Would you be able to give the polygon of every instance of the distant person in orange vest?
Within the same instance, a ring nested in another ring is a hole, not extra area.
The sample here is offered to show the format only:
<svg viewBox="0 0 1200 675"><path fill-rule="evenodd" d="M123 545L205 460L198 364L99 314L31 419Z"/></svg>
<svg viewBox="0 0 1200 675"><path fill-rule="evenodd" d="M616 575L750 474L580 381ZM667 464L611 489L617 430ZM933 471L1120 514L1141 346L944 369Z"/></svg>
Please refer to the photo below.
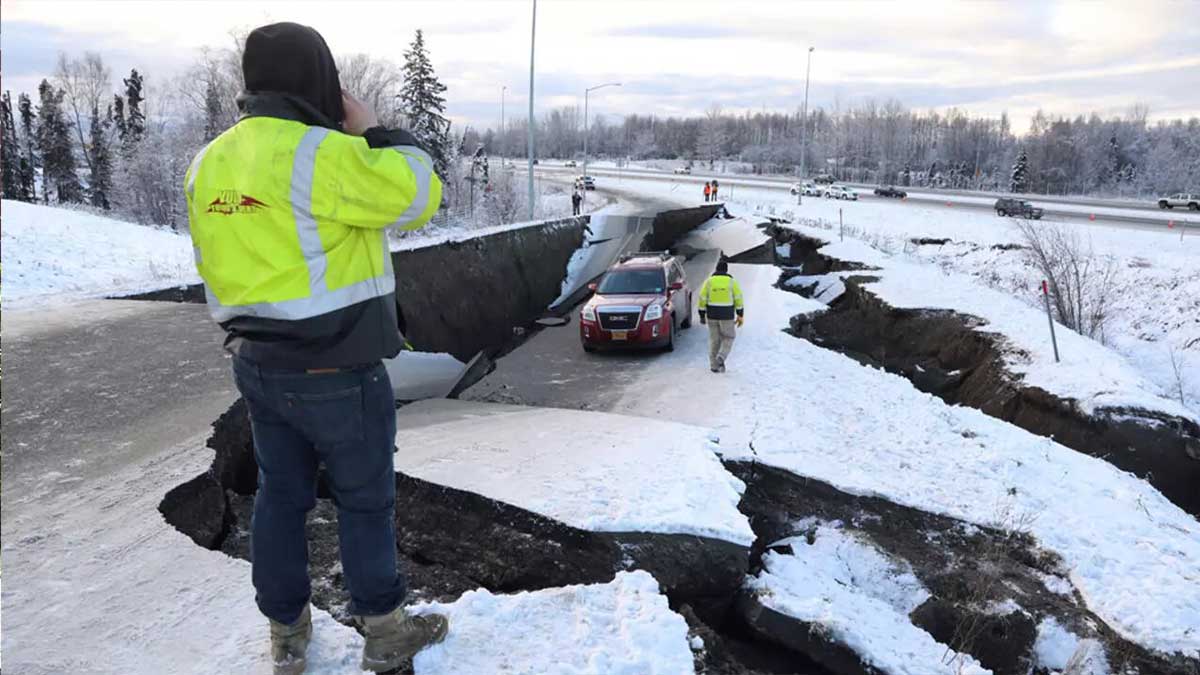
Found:
<svg viewBox="0 0 1200 675"><path fill-rule="evenodd" d="M704 195L704 201L709 203L712 189L710 182L706 181L704 185L703 191Z"/></svg>
<svg viewBox="0 0 1200 675"><path fill-rule="evenodd" d="M715 202L718 201L718 181L714 179L711 184L711 201Z"/></svg>

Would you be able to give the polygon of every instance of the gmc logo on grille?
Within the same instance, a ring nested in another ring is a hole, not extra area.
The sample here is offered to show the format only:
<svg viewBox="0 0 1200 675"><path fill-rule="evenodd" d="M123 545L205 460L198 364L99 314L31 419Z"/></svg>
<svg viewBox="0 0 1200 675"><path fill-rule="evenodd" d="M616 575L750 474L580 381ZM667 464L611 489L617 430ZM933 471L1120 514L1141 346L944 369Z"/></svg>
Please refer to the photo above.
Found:
<svg viewBox="0 0 1200 675"><path fill-rule="evenodd" d="M629 321L628 317L621 315L614 315L608 317L610 321L614 323L623 323Z"/></svg>

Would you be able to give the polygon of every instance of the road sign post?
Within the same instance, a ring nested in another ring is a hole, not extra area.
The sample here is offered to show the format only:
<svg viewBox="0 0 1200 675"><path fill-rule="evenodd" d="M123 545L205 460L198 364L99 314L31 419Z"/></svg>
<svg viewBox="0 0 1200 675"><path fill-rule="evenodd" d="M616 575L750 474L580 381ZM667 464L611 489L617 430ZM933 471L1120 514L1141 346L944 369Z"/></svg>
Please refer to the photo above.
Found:
<svg viewBox="0 0 1200 675"><path fill-rule="evenodd" d="M1042 287L1045 303L1046 310L1054 352L1056 363L1060 361L1055 332L1054 323L1051 311L1050 300L1048 290L1048 285L1047 281L1043 280Z"/></svg>

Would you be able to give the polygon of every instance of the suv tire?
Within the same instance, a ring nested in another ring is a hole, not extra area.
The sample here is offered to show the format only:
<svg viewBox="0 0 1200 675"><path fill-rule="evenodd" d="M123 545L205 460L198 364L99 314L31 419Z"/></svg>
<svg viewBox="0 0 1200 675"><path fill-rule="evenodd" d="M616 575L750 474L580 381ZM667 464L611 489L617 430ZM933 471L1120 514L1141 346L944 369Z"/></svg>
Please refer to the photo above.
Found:
<svg viewBox="0 0 1200 675"><path fill-rule="evenodd" d="M1005 217L1008 215L1006 210L1004 209L997 209L996 214L1001 217Z"/></svg>
<svg viewBox="0 0 1200 675"><path fill-rule="evenodd" d="M1200 211L1200 203L1194 202L1193 202L1189 204L1189 209L1193 211Z"/></svg>
<svg viewBox="0 0 1200 675"><path fill-rule="evenodd" d="M669 325L669 330L668 341L664 348L664 351L669 352L673 352L675 348L675 315L672 313Z"/></svg>
<svg viewBox="0 0 1200 675"><path fill-rule="evenodd" d="M597 349L593 346L585 343L584 345L583 343L583 350L587 353L594 353Z"/></svg>
<svg viewBox="0 0 1200 675"><path fill-rule="evenodd" d="M680 325L682 329L687 329L691 328L692 324L692 316L693 312L692 301L691 297L689 295L688 312L686 318L682 321Z"/></svg>

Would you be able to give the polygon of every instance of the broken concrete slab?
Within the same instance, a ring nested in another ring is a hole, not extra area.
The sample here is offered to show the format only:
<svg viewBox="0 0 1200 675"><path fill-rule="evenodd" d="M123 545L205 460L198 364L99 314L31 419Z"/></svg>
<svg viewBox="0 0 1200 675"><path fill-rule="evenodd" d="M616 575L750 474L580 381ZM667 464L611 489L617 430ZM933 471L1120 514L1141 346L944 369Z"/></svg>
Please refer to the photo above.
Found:
<svg viewBox="0 0 1200 675"><path fill-rule="evenodd" d="M752 216L729 219L714 218L704 223L680 240L679 244L701 250L711 249L720 250L725 258L734 259L757 249L764 249L770 254L768 245L772 237L762 228L770 221Z"/></svg>
<svg viewBox="0 0 1200 675"><path fill-rule="evenodd" d="M573 527L596 532L636 532L697 535L749 546L754 537L746 518L736 509L744 485L722 468L708 430L699 427L615 414L456 401L430 400L403 407L397 414L397 471L422 480L475 493L555 519Z"/></svg>

